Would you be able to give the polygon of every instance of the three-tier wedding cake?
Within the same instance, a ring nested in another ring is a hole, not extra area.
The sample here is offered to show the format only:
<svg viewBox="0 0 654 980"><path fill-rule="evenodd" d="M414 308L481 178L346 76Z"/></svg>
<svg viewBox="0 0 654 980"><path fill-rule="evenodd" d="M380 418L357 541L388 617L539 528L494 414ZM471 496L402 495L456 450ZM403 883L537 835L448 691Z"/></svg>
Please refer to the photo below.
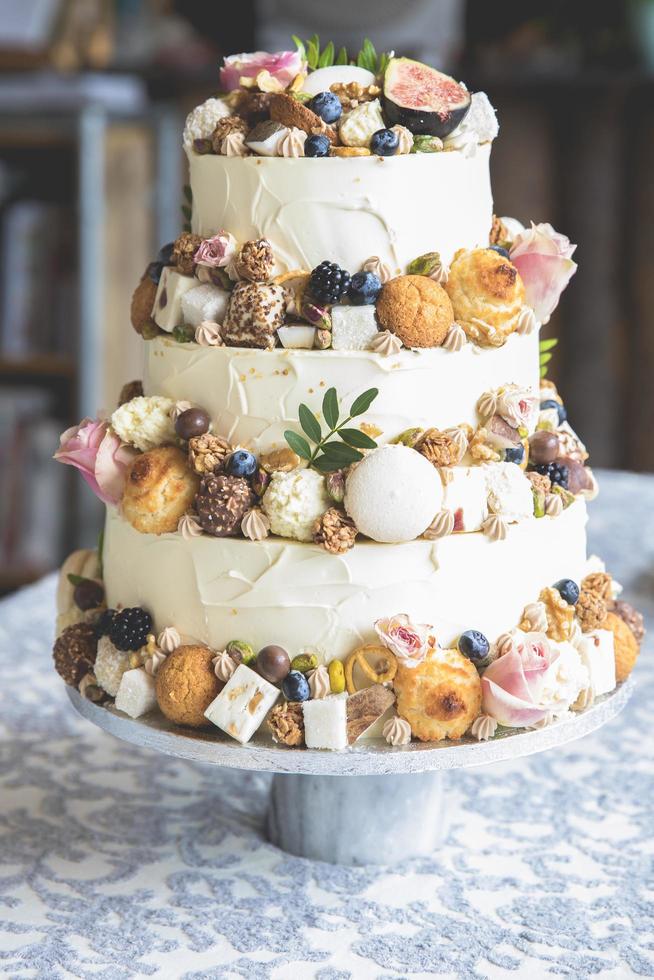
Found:
<svg viewBox="0 0 654 980"><path fill-rule="evenodd" d="M222 95L198 106L188 117L182 140L189 163L188 226L147 268L134 294L130 319L144 341L143 380L126 385L111 417L85 421L64 433L56 458L76 466L108 508L100 550L75 552L61 572L55 667L87 696L134 718L159 709L171 723L247 742L259 728L286 746L344 749L360 738L385 737L392 745L465 737L491 739L499 729L545 726L607 694L629 674L638 653L643 623L599 560L586 558L586 501L597 492L586 449L569 424L556 386L541 376L552 341L539 344L539 335L576 268L569 239L548 226L493 216L488 158L499 127L490 101L447 76L411 59L378 55L367 41L354 62L313 40L293 51L227 57L220 75Z"/></svg>

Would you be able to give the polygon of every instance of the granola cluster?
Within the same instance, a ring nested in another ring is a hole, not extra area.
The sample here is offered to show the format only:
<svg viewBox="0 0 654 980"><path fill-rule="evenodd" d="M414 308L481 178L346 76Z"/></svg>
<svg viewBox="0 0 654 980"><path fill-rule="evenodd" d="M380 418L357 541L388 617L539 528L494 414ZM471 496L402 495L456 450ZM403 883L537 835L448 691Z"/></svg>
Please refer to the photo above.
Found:
<svg viewBox="0 0 654 980"><path fill-rule="evenodd" d="M607 607L605 602L601 595L593 591L586 589L582 589L577 603L575 609L576 616L583 633L591 632L596 629L600 628L606 619L607 611Z"/></svg>
<svg viewBox="0 0 654 980"><path fill-rule="evenodd" d="M212 145L214 153L219 154L222 152L222 146L223 142L229 135L241 133L244 137L249 131L250 127L245 119L238 115L234 115L225 117L218 122L211 136Z"/></svg>
<svg viewBox="0 0 654 980"><path fill-rule="evenodd" d="M264 283L269 281L272 277L274 265L274 259L272 247L265 238L246 242L241 249L236 264L236 271L241 278L256 283Z"/></svg>
<svg viewBox="0 0 654 980"><path fill-rule="evenodd" d="M354 82L348 83L336 83L331 86L331 90L339 99L344 110L349 110L354 108L362 102L368 102L378 98L381 93L380 87L374 84L367 86L362 86L360 83Z"/></svg>
<svg viewBox="0 0 654 980"><path fill-rule="evenodd" d="M184 232L178 237L174 243L172 254L172 260L179 272L185 275L193 275L194 271L194 257L203 240L201 236L193 234L189 232Z"/></svg>
<svg viewBox="0 0 654 980"><path fill-rule="evenodd" d="M188 444L188 459L190 468L197 474L204 475L214 472L221 467L228 455L232 452L232 448L228 441L221 437L207 433L191 438Z"/></svg>
<svg viewBox="0 0 654 980"><path fill-rule="evenodd" d="M441 431L431 427L425 431L416 444L414 448L435 466L440 467L456 465L460 460L462 455L460 443L451 432Z"/></svg>
<svg viewBox="0 0 654 980"><path fill-rule="evenodd" d="M291 747L304 745L304 725L303 712L301 703L288 701L277 705L270 713L267 720L267 724L271 731L274 741Z"/></svg>
<svg viewBox="0 0 654 980"><path fill-rule="evenodd" d="M330 554L344 554L354 546L357 531L353 521L341 511L332 506L315 523L313 534L314 543L321 544Z"/></svg>

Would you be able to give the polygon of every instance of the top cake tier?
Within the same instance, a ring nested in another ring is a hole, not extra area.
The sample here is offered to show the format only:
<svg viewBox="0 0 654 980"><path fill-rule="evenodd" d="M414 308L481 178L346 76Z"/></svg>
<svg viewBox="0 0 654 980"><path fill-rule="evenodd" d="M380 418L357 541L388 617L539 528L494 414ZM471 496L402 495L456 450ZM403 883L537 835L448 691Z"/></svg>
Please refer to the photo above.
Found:
<svg viewBox="0 0 654 980"><path fill-rule="evenodd" d="M456 250L487 244L492 221L492 200L489 172L490 142L468 155L458 150L436 153L320 159L200 155L189 149L190 183L193 197L192 231L205 239L226 228L241 242L265 237L272 245L279 274L294 269L312 269L327 257L345 269L357 270L371 257L376 255L394 276L404 272L410 261L422 253L436 251L449 264Z"/></svg>

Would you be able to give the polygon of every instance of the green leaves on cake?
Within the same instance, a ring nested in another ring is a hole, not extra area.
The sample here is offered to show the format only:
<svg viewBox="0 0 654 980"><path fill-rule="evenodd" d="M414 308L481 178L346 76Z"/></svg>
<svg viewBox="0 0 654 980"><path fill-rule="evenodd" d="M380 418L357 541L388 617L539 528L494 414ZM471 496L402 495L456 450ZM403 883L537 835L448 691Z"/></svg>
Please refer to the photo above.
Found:
<svg viewBox="0 0 654 980"><path fill-rule="evenodd" d="M311 71L336 66L355 66L369 71L374 75L380 75L384 73L391 56L386 52L378 54L372 42L366 37L361 48L354 59L350 59L347 49L343 46L336 52L335 44L331 41L321 50L319 36L315 33L311 38L305 41L293 34L292 39L300 55Z"/></svg>
<svg viewBox="0 0 654 980"><path fill-rule="evenodd" d="M304 404L300 404L298 412L300 425L307 438L292 430L287 430L284 434L287 443L295 453L320 472L327 473L342 469L362 459L364 454L359 450L376 449L376 442L363 431L350 425L353 419L364 414L378 395L378 389L369 389L357 397L353 403L347 416L341 420L341 413L338 396L335 388L329 388L325 394L322 404L322 414L329 431L324 434L320 423L313 412Z"/></svg>
<svg viewBox="0 0 654 980"><path fill-rule="evenodd" d="M552 338L548 339L544 339L539 341L539 354L540 376L542 379L547 375L548 365L552 358L552 350L558 345L558 338Z"/></svg>

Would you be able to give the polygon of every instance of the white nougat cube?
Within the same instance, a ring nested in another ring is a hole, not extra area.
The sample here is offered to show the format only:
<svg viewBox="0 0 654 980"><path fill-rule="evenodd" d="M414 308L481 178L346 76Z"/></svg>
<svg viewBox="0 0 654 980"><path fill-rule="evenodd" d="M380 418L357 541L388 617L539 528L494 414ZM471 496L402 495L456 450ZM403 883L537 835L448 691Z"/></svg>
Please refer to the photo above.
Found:
<svg viewBox="0 0 654 980"><path fill-rule="evenodd" d="M309 748L339 750L346 748L348 744L347 731L347 693L332 695L325 698L309 700L302 703L305 731L305 744Z"/></svg>
<svg viewBox="0 0 654 980"><path fill-rule="evenodd" d="M609 693L616 687L615 659L614 650L614 636L611 630L598 629L590 633L584 634L579 644L578 648L582 661L588 670L592 687L596 697Z"/></svg>
<svg viewBox="0 0 654 980"><path fill-rule="evenodd" d="M378 335L378 327L375 312L375 308L372 304L362 306L334 306L332 310L332 350L369 350L371 342Z"/></svg>
<svg viewBox="0 0 654 980"><path fill-rule="evenodd" d="M213 284L208 283L196 285L184 293L181 299L182 323L196 327L205 321L222 324L226 313L230 294L225 290Z"/></svg>
<svg viewBox="0 0 654 980"><path fill-rule="evenodd" d="M208 720L241 743L247 743L263 722L267 714L279 697L279 690L246 665L240 664L223 689L207 708L205 714Z"/></svg>
<svg viewBox="0 0 654 980"><path fill-rule="evenodd" d="M162 272L155 297L152 313L153 318L159 327L165 331L172 332L174 328L183 324L182 303L182 298L186 292L198 286L195 277L182 275L175 269L166 265Z"/></svg>
<svg viewBox="0 0 654 980"><path fill-rule="evenodd" d="M115 705L117 709L124 712L132 718L137 718L153 710L158 705L155 690L155 679L142 668L129 669L123 673L115 700Z"/></svg>
<svg viewBox="0 0 654 980"><path fill-rule="evenodd" d="M455 531L478 531L489 515L488 504L488 494L485 474L481 466L456 466L449 469L447 480L444 487L443 508L451 511L455 517Z"/></svg>

